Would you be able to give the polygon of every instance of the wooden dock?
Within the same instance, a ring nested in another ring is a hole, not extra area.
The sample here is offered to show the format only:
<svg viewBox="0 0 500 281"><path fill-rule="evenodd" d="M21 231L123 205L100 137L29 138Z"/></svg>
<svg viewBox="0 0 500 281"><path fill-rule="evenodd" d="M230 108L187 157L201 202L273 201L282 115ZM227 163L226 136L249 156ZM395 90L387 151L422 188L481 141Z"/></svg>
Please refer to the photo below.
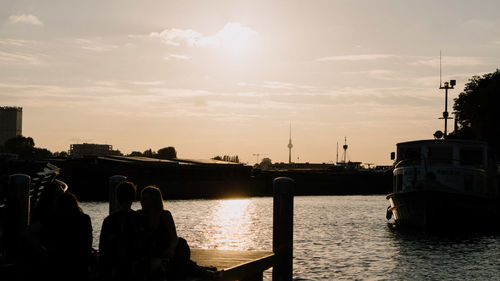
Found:
<svg viewBox="0 0 500 281"><path fill-rule="evenodd" d="M293 198L294 180L282 177L274 179L273 218L273 251L246 251L199 249L191 249L191 259L201 266L212 266L217 268L216 278L211 280L218 280L263 281L263 271L273 267L272 281L292 281L293 239ZM9 192L14 199L19 211L15 214L11 214L11 218L16 218L17 223L16 227L10 227L11 231L15 228L22 230L29 224L30 212L30 198L35 197L31 192L30 186L31 180L30 176L22 174L9 175ZM109 182L110 194L110 213L116 208L115 202L115 186L127 177L117 175L111 177ZM202 280L198 279L189 279L189 281ZM37 179L32 180L37 183Z"/></svg>
<svg viewBox="0 0 500 281"><path fill-rule="evenodd" d="M220 274L218 280L236 280L253 281L262 280L264 271L272 267L274 263L275 256L273 252L269 251L248 251L226 250L191 249L191 259L201 266L215 266Z"/></svg>

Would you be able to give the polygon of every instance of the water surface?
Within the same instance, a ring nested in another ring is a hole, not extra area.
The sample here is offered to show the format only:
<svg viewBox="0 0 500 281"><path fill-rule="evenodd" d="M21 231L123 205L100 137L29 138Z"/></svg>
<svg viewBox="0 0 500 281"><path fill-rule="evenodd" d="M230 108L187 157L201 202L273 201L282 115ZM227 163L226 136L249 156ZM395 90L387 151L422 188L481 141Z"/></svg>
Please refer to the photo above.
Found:
<svg viewBox="0 0 500 281"><path fill-rule="evenodd" d="M402 232L389 227L385 218L385 212L388 204L384 196L305 196L295 197L294 214L294 280L500 280L500 235L491 233L444 235L428 234L416 232ZM172 212L178 231L178 235L184 237L193 248L248 250L272 250L272 198L252 198L232 200L202 200L166 201L164 206ZM103 219L108 213L108 204L103 202L86 202L82 204L83 211L91 215L94 233L94 247L97 248L100 229ZM271 280L271 274L268 270L263 277L267 280ZM140 208L139 204L134 204L133 209Z"/></svg>

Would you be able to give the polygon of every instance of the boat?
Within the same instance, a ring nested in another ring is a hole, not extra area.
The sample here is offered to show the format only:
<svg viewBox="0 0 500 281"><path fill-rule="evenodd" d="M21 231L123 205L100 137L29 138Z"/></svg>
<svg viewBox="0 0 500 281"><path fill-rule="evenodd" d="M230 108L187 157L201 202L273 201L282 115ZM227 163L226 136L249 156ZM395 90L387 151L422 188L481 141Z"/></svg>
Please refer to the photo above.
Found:
<svg viewBox="0 0 500 281"><path fill-rule="evenodd" d="M499 226L499 202L498 167L487 143L474 140L452 139L447 136L445 122L445 134L438 130L434 135L435 139L428 139L409 141L397 143L397 152L391 154L391 159L395 160L393 172L393 190L386 198L391 203L387 209L386 218L394 221L396 225L407 226L428 229L469 226ZM446 108L442 119L449 119ZM445 82L446 91L450 86Z"/></svg>
<svg viewBox="0 0 500 281"><path fill-rule="evenodd" d="M497 213L498 201L497 167L488 155L488 147L486 143L478 141L451 139L432 139L403 142L397 144L397 155L395 167L393 171L393 192L386 197L390 203L389 209L396 224L425 228L431 228L489 223L493 223Z"/></svg>

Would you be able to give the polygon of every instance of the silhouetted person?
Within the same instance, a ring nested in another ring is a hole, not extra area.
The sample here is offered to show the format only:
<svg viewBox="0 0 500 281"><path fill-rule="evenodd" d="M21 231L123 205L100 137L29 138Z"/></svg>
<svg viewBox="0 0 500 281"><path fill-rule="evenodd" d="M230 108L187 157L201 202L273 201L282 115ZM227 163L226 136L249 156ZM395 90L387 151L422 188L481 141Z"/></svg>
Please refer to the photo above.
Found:
<svg viewBox="0 0 500 281"><path fill-rule="evenodd" d="M167 273L170 259L174 257L175 250L178 240L175 224L172 216L169 211L164 209L163 200L160 190L154 186L146 186L141 193L141 204L142 210L139 211L142 216L142 221L145 229L144 240L146 243L145 253L146 257L145 263L145 270L149 271L148 278L164 278Z"/></svg>
<svg viewBox="0 0 500 281"><path fill-rule="evenodd" d="M140 235L143 235L143 228L138 215L131 207L136 195L136 187L132 182L126 181L119 184L116 188L116 195L119 207L116 211L104 219L101 230L99 244L99 261L101 269L101 277L105 280L134 280L134 274L133 270L134 262L138 260L141 256L140 252L142 247Z"/></svg>
<svg viewBox="0 0 500 281"><path fill-rule="evenodd" d="M47 254L46 245L48 240L48 233L47 233L54 215L56 198L64 192L60 183L56 181L53 181L45 187L37 203L33 208L30 220L30 224L26 230L21 234L22 243L22 247L18 250L22 258L20 260L18 265L20 276L25 280L35 280L40 278L40 273L45 271L47 266Z"/></svg>
<svg viewBox="0 0 500 281"><path fill-rule="evenodd" d="M48 258L48 280L88 280L90 272L90 262L92 250L92 227L90 217L82 211L78 204L76 197L72 193L66 192L58 196L55 203L54 215L45 229L47 242L46 243Z"/></svg>
<svg viewBox="0 0 500 281"><path fill-rule="evenodd" d="M138 211L141 216L145 231L143 238L145 242L146 255L144 260L143 267L147 272L144 279L150 280L163 279L182 279L188 276L210 276L208 272L216 269L199 267L195 262L190 260L190 249L188 244L185 239L178 237L174 221L170 211L164 209L163 200L160 190L154 186L148 186L141 191L141 202L142 210Z"/></svg>

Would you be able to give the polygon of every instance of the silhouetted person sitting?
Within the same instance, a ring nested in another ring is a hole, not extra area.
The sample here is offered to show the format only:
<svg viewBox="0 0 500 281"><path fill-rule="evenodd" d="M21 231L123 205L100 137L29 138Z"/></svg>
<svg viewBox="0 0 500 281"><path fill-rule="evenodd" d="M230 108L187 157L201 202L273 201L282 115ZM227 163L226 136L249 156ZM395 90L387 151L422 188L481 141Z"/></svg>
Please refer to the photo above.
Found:
<svg viewBox="0 0 500 281"><path fill-rule="evenodd" d="M54 181L45 187L37 203L34 207L31 214L30 224L26 230L21 236L21 239L23 239L22 246L18 251L21 257L18 267L23 280L34 280L40 278L40 273L46 271L47 263L47 252L46 245L48 240L48 230L53 219L54 219L55 203L58 196L64 192L61 185L58 181Z"/></svg>
<svg viewBox="0 0 500 281"><path fill-rule="evenodd" d="M101 230L99 245L99 261L101 269L101 277L105 280L134 280L134 274L132 270L134 264L141 256L141 239L140 237L143 233L142 225L137 214L131 207L136 195L136 187L132 182L126 181L119 184L116 188L116 195L119 207L116 211L104 219Z"/></svg>
<svg viewBox="0 0 500 281"><path fill-rule="evenodd" d="M140 212L145 231L143 239L146 243L145 252L145 260L144 269L147 275L146 279L152 279L165 278L167 273L170 259L173 259L178 240L174 221L170 212L164 209L163 200L160 190L154 186L146 186L141 193L141 204L142 210L138 211Z"/></svg>
<svg viewBox="0 0 500 281"><path fill-rule="evenodd" d="M177 236L175 224L172 215L169 211L164 209L163 198L159 189L154 186L148 186L141 191L141 202L142 210L138 211L141 216L145 231L143 238L145 242L145 256L142 267L146 270L146 274L142 279L148 280L181 279L190 276L211 276L209 272L208 268L199 267L196 263L190 260L190 249L186 240ZM216 268L210 268L211 272Z"/></svg>
<svg viewBox="0 0 500 281"><path fill-rule="evenodd" d="M48 268L49 272L48 280L88 280L90 272L90 261L92 249L92 228L90 216L84 214L79 206L76 197L72 193L66 192L58 196L55 205L54 216L47 224L45 229L47 240L46 244L49 264Z"/></svg>

